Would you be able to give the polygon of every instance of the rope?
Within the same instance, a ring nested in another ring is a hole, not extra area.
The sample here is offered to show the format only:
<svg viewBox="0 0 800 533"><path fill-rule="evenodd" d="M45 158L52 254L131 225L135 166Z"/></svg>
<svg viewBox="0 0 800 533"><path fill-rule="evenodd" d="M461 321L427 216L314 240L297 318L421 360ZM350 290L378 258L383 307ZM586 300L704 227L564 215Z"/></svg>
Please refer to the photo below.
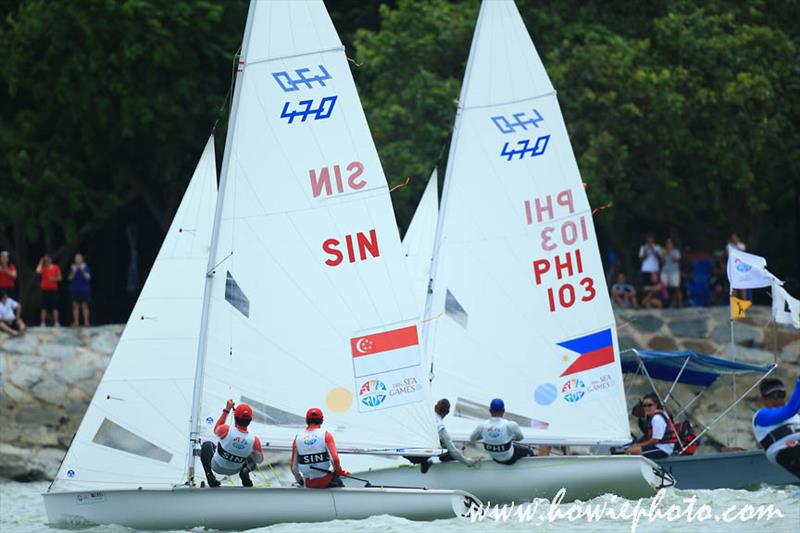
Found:
<svg viewBox="0 0 800 533"><path fill-rule="evenodd" d="M391 193L398 189L406 186L410 183L411 179L410 177L406 178L405 182L404 182L393 187L388 191Z"/></svg>
<svg viewBox="0 0 800 533"><path fill-rule="evenodd" d="M352 63L357 67L359 67L359 68L363 66L363 63L360 63L355 60L356 59L351 58L348 56L346 56L347 60Z"/></svg>
<svg viewBox="0 0 800 533"><path fill-rule="evenodd" d="M609 201L609 203L603 205L592 210L592 215L593 215L600 211L613 207L613 203Z"/></svg>

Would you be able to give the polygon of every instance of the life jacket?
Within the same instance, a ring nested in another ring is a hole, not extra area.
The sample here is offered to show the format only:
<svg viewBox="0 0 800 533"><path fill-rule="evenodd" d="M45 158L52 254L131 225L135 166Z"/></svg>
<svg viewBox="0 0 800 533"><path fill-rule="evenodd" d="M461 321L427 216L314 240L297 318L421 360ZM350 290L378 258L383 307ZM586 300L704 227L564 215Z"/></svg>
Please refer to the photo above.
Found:
<svg viewBox="0 0 800 533"><path fill-rule="evenodd" d="M513 445L511 433L508 428L508 424L507 420L498 417L494 417L484 421L482 429L482 437L484 449L487 451L493 460L502 462L510 460L513 456Z"/></svg>
<svg viewBox="0 0 800 533"><path fill-rule="evenodd" d="M667 426L664 434L657 444L676 444L678 441L678 437L675 428L668 414L663 409L656 409L651 417L648 419L646 435L646 439L650 439L653 438L652 433L653 429L652 425L652 421L655 416L663 416Z"/></svg>
<svg viewBox="0 0 800 533"><path fill-rule="evenodd" d="M298 468L304 479L313 479L320 478L327 475L334 470L333 468L328 448L325 439L326 431L321 428L308 429L301 435L295 436L295 451L297 455Z"/></svg>
<svg viewBox="0 0 800 533"><path fill-rule="evenodd" d="M772 463L777 464L776 459L777 454L784 449L791 447L800 445L800 415L796 414L777 424L766 426L760 426L755 424L755 418L756 414L754 414L752 425L754 436L761 446L766 452L767 459Z"/></svg>
<svg viewBox="0 0 800 533"><path fill-rule="evenodd" d="M693 442L697 435L690 421L687 419L674 425L675 426L679 439L684 449L679 453L682 455L694 455L697 449L698 443L697 441Z"/></svg>
<svg viewBox="0 0 800 533"><path fill-rule="evenodd" d="M251 454L254 446L255 438L245 430L243 431L234 426L230 426L227 435L219 441L212 459L212 469L221 474L234 474L239 472Z"/></svg>

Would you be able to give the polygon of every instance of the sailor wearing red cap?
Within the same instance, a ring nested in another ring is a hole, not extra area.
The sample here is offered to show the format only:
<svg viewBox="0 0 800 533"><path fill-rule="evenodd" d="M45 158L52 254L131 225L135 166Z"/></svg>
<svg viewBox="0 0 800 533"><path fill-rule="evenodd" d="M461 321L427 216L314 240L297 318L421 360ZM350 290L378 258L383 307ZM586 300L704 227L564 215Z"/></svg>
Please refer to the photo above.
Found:
<svg viewBox="0 0 800 533"><path fill-rule="evenodd" d="M349 472L342 470L333 436L321 428L324 419L322 411L318 408L312 408L307 411L306 416L307 427L304 433L296 436L292 444L291 470L297 482L309 488L321 488L342 487L343 483L339 476L348 476Z"/></svg>
<svg viewBox="0 0 800 533"><path fill-rule="evenodd" d="M216 446L210 441L203 442L200 456L209 487L217 487L221 484L215 477L214 472L224 475L238 474L244 487L253 487L249 474L256 464L263 462L263 452L259 438L249 433L247 428L252 419L252 408L246 404L239 404L234 411L234 426L230 427L226 422L227 417L234 405L234 401L229 399L214 427L214 433L220 439Z"/></svg>

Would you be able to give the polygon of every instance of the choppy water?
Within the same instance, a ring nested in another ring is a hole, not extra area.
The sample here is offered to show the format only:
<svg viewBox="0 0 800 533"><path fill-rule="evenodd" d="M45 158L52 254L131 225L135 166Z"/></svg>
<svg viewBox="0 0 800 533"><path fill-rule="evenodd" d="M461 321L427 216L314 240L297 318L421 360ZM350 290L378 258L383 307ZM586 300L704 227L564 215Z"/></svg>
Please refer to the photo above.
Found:
<svg viewBox="0 0 800 533"><path fill-rule="evenodd" d="M800 487L766 488L756 491L728 490L668 491L658 508L666 512L673 504L685 511L687 507L686 499L696 497L694 505L694 518L691 522L686 519L686 513L673 522L649 522L647 517L642 518L636 531L648 533L668 531L686 533L715 531L730 533L742 531L800 532ZM549 502L541 500L535 513L536 517L530 522L522 522L514 515L506 522L486 520L480 523L473 523L465 519L454 519L431 522L415 522L388 516L381 516L359 521L334 521L318 524L285 524L251 530L255 532L283 533L296 531L329 533L348 532L411 533L433 531L440 533L463 531L500 532L538 531L568 533L575 531L596 532L631 531L631 521L606 518L589 523L585 518L572 521L564 518L548 521ZM48 528L41 493L47 489L47 483L34 483L26 484L10 482L0 484L0 530L4 533L29 533L47 531L55 533L63 530ZM770 518L742 520L749 513L747 506L771 506L783 515ZM131 533L138 531L119 526L99 526L83 530L88 533ZM625 500L610 496L603 496L586 503L596 505L607 504L607 508L620 509ZM713 516L703 521L697 511L706 504ZM572 504L561 504L557 509L565 514ZM732 521L723 522L723 515L732 506L738 506L725 517ZM648 498L640 503L644 509L653 502Z"/></svg>

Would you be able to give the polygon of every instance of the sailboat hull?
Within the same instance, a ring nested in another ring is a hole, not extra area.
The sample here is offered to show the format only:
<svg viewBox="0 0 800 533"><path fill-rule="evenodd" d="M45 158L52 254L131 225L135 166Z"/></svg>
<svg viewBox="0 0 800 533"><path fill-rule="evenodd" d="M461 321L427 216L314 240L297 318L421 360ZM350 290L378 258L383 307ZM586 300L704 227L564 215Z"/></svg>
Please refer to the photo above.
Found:
<svg viewBox="0 0 800 533"><path fill-rule="evenodd" d="M735 489L760 488L762 484L777 486L800 483L799 479L788 471L769 462L762 450L752 451L720 452L706 455L684 456L673 456L657 462L676 478L676 487L682 489L715 489L722 488Z"/></svg>
<svg viewBox="0 0 800 533"><path fill-rule="evenodd" d="M475 495L485 503L504 503L529 501L535 498L552 499L560 488L566 489L564 501L579 499L584 500L607 493L611 493L630 499L653 496L662 484L658 466L645 457L622 456L555 456L524 458L509 466L496 463L490 460L482 460L474 469L455 462L433 464L426 474L422 474L418 466L408 465L392 468L376 469L356 474L360 477L368 478L372 484L422 486L433 489L460 489Z"/></svg>
<svg viewBox="0 0 800 533"><path fill-rule="evenodd" d="M377 515L387 514L413 520L426 520L451 518L464 515L470 504L478 502L468 494L462 491L370 488L351 488L320 490L297 488L257 488L223 487L215 489L178 487L174 489L154 490L113 490L98 492L77 492L47 493L43 495L49 524L57 526L76 526L96 524L117 524L139 529L162 530L201 527L216 529L247 529L289 522L319 522L337 519L362 519Z"/></svg>

